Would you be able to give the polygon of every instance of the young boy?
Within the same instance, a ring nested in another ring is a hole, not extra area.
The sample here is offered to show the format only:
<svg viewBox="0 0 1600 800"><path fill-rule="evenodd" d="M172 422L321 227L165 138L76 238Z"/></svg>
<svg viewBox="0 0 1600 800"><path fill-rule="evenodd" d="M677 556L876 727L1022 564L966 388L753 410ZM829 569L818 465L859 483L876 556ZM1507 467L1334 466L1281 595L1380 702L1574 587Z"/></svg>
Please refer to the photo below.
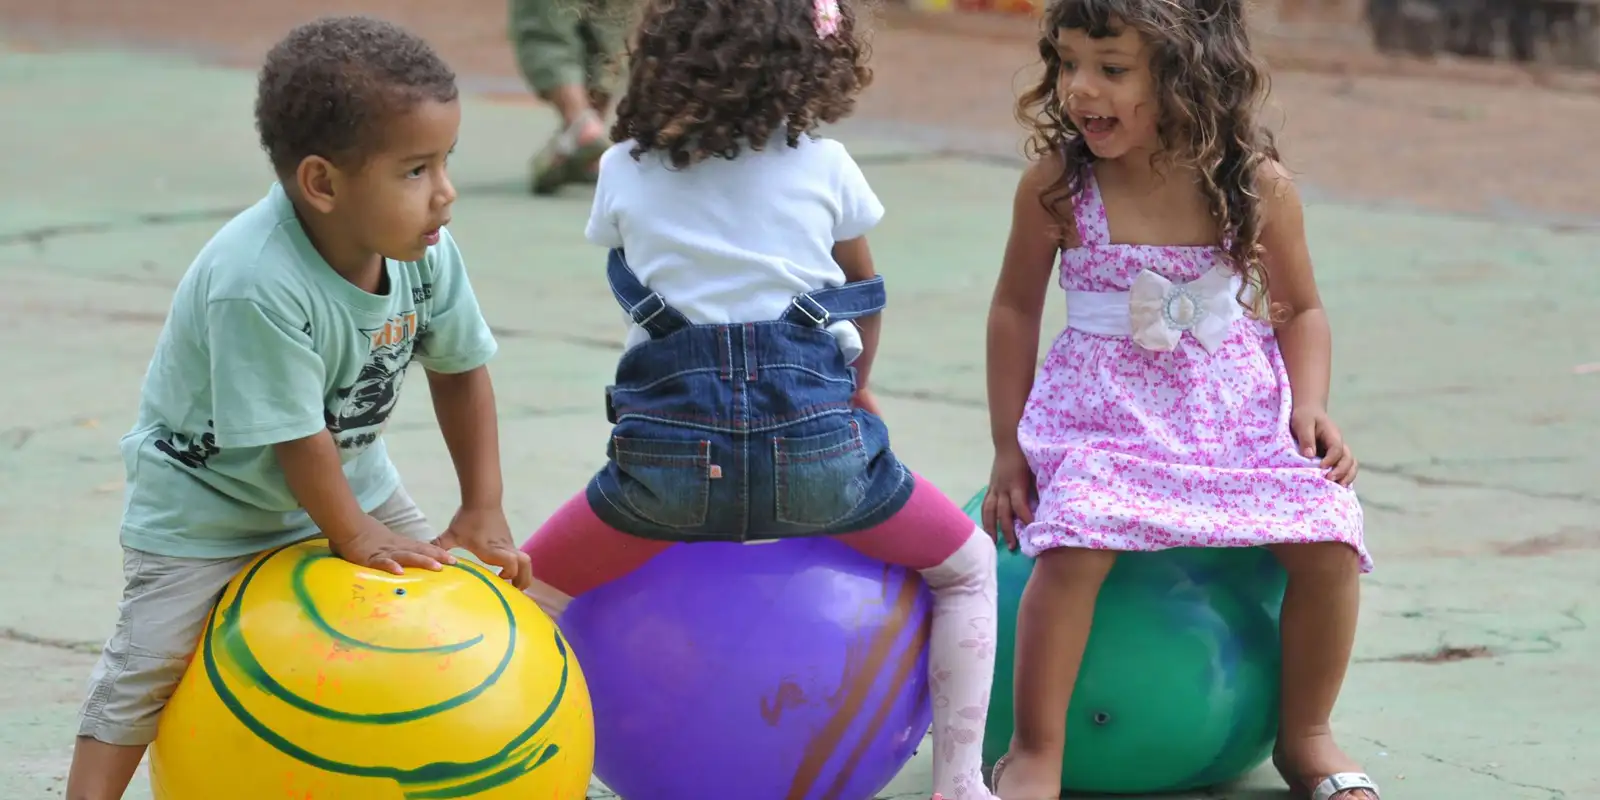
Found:
<svg viewBox="0 0 1600 800"><path fill-rule="evenodd" d="M346 561L398 573L408 566L439 570L458 546L493 565L520 590L530 580L527 560L513 543L503 511L495 402L486 363L497 350L446 225L456 193L445 172L461 119L454 74L422 40L387 23L366 18L330 18L298 27L270 51L260 74L255 122L278 179L264 198L226 224L205 246L180 283L145 379L136 426L120 441L128 480L121 532L126 583L117 624L91 677L67 788L70 800L121 798L187 665L208 611L240 568L259 552L321 534ZM413 357L426 369L439 423L459 476L462 507L439 537L403 488L380 437Z"/></svg>

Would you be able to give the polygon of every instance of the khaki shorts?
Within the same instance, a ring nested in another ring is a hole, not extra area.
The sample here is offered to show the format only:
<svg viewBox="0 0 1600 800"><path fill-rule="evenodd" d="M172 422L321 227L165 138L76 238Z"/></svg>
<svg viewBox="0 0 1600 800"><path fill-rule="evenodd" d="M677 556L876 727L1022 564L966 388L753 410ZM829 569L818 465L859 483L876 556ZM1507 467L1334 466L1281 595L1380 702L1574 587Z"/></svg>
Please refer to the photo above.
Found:
<svg viewBox="0 0 1600 800"><path fill-rule="evenodd" d="M87 696L81 708L78 735L114 745L142 746L154 742L161 711L181 680L209 613L231 580L256 556L250 555L226 559L181 558L157 555L124 547L124 588L116 626L91 674ZM370 515L399 534L422 541L430 541L436 537L426 517L402 487Z"/></svg>

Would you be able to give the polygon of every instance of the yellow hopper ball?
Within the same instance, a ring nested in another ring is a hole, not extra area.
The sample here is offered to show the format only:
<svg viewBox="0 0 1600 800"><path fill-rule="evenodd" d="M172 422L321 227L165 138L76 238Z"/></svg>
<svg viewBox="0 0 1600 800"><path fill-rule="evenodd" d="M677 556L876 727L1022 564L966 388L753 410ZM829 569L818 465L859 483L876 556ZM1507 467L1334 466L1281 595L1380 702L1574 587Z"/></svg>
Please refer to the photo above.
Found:
<svg viewBox="0 0 1600 800"><path fill-rule="evenodd" d="M149 757L155 800L444 800L457 797L484 800L582 800L594 763L594 729L588 688L565 638L533 602L490 571L464 560L439 572L413 568L401 576L357 566L335 557L322 539L263 553L230 583L208 620L194 658L164 713Z"/></svg>

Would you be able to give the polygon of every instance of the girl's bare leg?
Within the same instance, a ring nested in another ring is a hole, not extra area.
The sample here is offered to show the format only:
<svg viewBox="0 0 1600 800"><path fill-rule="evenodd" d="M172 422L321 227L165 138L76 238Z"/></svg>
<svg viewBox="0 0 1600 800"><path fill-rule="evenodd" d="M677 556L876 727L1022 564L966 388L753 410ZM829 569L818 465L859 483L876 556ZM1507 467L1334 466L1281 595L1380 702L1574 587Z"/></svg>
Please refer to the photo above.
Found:
<svg viewBox="0 0 1600 800"><path fill-rule="evenodd" d="M1055 800L1061 793L1066 717L1087 642L1099 589L1115 562L1115 551L1057 548L1039 555L1022 597L1018 613L1013 702L1015 726L1009 752L994 769L993 790L1003 800Z"/></svg>
<svg viewBox="0 0 1600 800"><path fill-rule="evenodd" d="M1308 792L1319 782L1333 773L1361 771L1359 766L1336 745L1329 721L1351 659L1358 617L1360 564L1356 551L1340 542L1274 545L1270 548L1287 572L1288 581L1280 618L1282 649L1281 720L1274 760L1285 780L1297 791ZM1334 796L1331 800L1378 800L1376 795L1365 789L1351 789Z"/></svg>

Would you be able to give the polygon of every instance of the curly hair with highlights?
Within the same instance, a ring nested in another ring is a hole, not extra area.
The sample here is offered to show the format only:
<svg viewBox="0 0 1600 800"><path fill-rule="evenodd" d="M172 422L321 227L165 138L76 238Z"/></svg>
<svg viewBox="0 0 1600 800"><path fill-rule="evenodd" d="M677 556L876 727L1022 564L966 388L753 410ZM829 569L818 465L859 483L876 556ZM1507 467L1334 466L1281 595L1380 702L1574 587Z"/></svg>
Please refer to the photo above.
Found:
<svg viewBox="0 0 1600 800"><path fill-rule="evenodd" d="M617 142L633 140L632 156L637 159L650 152L659 152L676 169L712 158L735 159L743 149L762 150L781 129L790 148L822 124L836 122L853 112L858 94L871 80L862 16L865 0L839 0L838 27L829 35L819 34L815 0L645 0L627 55L629 76L626 92L618 104L611 138Z"/></svg>
<svg viewBox="0 0 1600 800"><path fill-rule="evenodd" d="M455 74L433 49L419 37L391 23L369 17L347 16L324 18L295 27L269 51L259 72L255 117L261 145L279 176L291 175L307 156L322 156L342 167L359 167L383 145L383 130L390 121L424 101L451 102L459 97Z"/></svg>
<svg viewBox="0 0 1600 800"><path fill-rule="evenodd" d="M1082 190L1095 156L1070 118L1062 112L1061 63L1056 38L1061 30L1082 31L1092 38L1113 38L1131 27L1146 44L1159 102L1157 159L1176 166L1194 168L1215 220L1230 239L1227 252L1246 285L1257 293L1250 310L1257 318L1268 318L1267 274L1259 252L1262 214L1256 179L1262 166L1280 157L1272 133L1257 120L1271 84L1264 64L1253 54L1241 0L1051 0L1044 13L1038 49L1044 68L1040 81L1019 98L1016 117L1031 131L1027 148L1031 159L1060 153L1065 165L1061 176L1040 197L1045 207L1062 226L1070 225L1072 200Z"/></svg>

